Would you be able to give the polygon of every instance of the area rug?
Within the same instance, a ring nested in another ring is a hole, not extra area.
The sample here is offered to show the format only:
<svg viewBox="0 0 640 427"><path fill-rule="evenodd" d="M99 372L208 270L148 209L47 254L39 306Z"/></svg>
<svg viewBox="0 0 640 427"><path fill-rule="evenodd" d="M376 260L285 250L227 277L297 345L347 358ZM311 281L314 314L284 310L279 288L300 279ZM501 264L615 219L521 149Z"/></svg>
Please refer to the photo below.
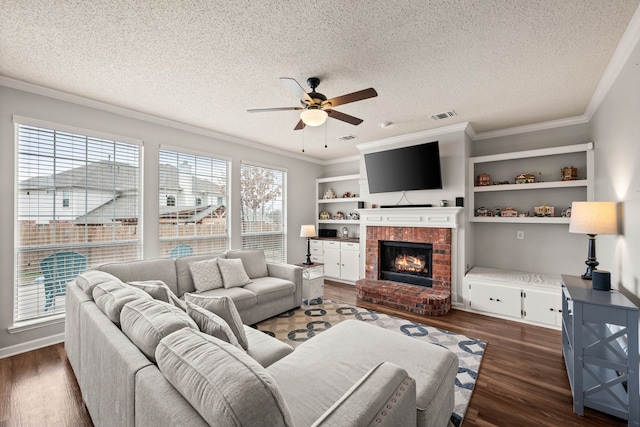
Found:
<svg viewBox="0 0 640 427"><path fill-rule="evenodd" d="M294 348L314 336L347 319L354 319L372 323L384 328L449 349L459 357L459 367L455 385L455 404L450 424L457 427L461 425L472 394L486 345L485 341L471 338L444 330L409 321L396 317L333 301L325 300L321 304L300 308L280 315L262 322L256 325L257 329L266 333L290 345Z"/></svg>

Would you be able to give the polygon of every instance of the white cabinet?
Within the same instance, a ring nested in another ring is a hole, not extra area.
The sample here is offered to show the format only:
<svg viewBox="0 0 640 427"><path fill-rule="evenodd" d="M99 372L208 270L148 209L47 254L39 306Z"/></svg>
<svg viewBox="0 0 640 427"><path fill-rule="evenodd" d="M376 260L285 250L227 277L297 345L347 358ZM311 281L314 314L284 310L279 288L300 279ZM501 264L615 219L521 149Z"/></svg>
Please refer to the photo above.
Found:
<svg viewBox="0 0 640 427"><path fill-rule="evenodd" d="M328 278L341 280L349 282L356 282L359 278L359 264L360 260L359 243L335 240L320 240L316 239L311 241L311 245L312 261L324 264L324 275Z"/></svg>
<svg viewBox="0 0 640 427"><path fill-rule="evenodd" d="M529 321L541 323L554 326L562 326L562 302L560 292L549 291L533 289L525 289L523 292L523 317Z"/></svg>
<svg viewBox="0 0 640 427"><path fill-rule="evenodd" d="M317 229L337 229L338 237L342 237L342 228L347 227L350 237L356 237L359 232L359 222L357 210L360 199L359 194L360 182L359 184L360 174L321 178L316 180L316 211ZM325 195L330 189L335 198L325 198ZM323 212L328 213L329 218L320 218Z"/></svg>
<svg viewBox="0 0 640 427"><path fill-rule="evenodd" d="M474 157L469 159L469 186L471 193L469 199L469 218L471 222L484 223L482 222L561 224L568 224L570 218L561 216L561 212L570 207L572 201L593 200L593 165L594 161L593 142L573 145ZM475 210L482 207L491 213L496 213L496 207L503 209L509 207L516 209L519 215L527 213L531 216L479 216ZM534 206L554 206L554 214L550 217L534 217ZM575 167L577 171L577 179L565 181L561 180L561 170L565 167ZM524 173L535 175L535 182L524 184L515 184L515 177ZM489 185L477 186L477 177L482 174L490 174Z"/></svg>
<svg viewBox="0 0 640 427"><path fill-rule="evenodd" d="M360 257L359 250L359 243L349 242L341 242L340 261L340 279L356 282L359 278L359 261Z"/></svg>
<svg viewBox="0 0 640 427"><path fill-rule="evenodd" d="M470 304L472 309L512 317L521 317L521 291L519 288L495 285L473 282L469 282L469 290Z"/></svg>

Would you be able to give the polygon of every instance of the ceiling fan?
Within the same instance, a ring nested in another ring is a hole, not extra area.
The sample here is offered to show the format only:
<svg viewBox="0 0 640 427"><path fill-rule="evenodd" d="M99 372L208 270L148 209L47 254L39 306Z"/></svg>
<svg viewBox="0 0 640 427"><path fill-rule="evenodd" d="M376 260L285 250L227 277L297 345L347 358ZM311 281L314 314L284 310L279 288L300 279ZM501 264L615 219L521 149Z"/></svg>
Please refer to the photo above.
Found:
<svg viewBox="0 0 640 427"><path fill-rule="evenodd" d="M249 109L248 112L284 111L291 110L302 110L299 121L293 130L302 130L306 125L313 126L318 126L324 123L327 117L331 117L354 125L359 125L363 120L347 114L332 109L340 105L363 100L377 96L375 89L370 88L344 95L329 99L324 95L315 91L320 83L320 79L316 77L311 77L307 79L307 83L312 91L307 93L297 81L293 78L281 77L280 80L284 84L299 97L302 105L301 107L288 107L257 109Z"/></svg>

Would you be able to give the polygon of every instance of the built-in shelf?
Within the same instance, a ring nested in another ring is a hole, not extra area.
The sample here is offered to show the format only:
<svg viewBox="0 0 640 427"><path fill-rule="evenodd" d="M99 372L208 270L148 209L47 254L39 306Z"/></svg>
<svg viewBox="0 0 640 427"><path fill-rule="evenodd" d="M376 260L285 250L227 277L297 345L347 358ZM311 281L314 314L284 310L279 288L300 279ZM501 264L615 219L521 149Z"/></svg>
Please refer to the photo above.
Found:
<svg viewBox="0 0 640 427"><path fill-rule="evenodd" d="M318 223L321 224L358 224L361 222L358 220L318 220Z"/></svg>
<svg viewBox="0 0 640 427"><path fill-rule="evenodd" d="M350 197L348 198L344 198L324 199L320 199L319 198L318 203L322 204L323 203L344 203L361 201L362 199L358 197Z"/></svg>
<svg viewBox="0 0 640 427"><path fill-rule="evenodd" d="M316 224L319 234L321 229L326 228L331 228L336 229L331 225L340 225L339 233L342 234L342 229L346 227L350 237L357 237L359 232L359 225L360 221L355 219L333 219L334 216L340 211L346 216L352 215L352 217L358 217L358 202L362 201L358 194L360 187L360 174L321 178L316 180ZM330 213L332 219L324 220L319 219L321 211L326 211ZM337 197L324 199L324 193L330 188ZM348 192L350 197L341 197Z"/></svg>
<svg viewBox="0 0 640 427"><path fill-rule="evenodd" d="M474 223L529 224L570 224L570 218L561 216L563 212L568 209L573 201L593 200L593 168L594 158L592 142L580 144L473 157L469 159L469 221ZM527 216L508 217L494 216L475 216L478 207L482 207L491 212L498 211L510 207ZM578 179L561 181L561 168L571 166L578 169ZM555 211L552 217L534 217L534 206L553 206ZM481 186L476 185L477 176L485 172L491 176L491 182L508 182L510 183ZM523 173L530 173L538 177L536 182L524 184L516 184L514 178Z"/></svg>

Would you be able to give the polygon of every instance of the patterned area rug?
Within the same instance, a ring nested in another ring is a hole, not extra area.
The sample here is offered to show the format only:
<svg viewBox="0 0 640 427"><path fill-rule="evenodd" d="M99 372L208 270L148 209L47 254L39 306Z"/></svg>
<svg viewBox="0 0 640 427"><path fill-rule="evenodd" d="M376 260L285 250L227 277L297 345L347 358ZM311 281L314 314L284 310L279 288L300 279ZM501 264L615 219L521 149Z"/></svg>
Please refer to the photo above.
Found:
<svg viewBox="0 0 640 427"><path fill-rule="evenodd" d="M258 329L296 348L300 344L343 320L352 319L369 322L384 328L393 330L403 334L447 348L454 352L459 357L459 369L456 379L454 412L452 413L450 425L460 426L468 406L474 387L486 345L485 341L471 338L444 330L346 304L326 300L321 304L300 308L262 322L256 325Z"/></svg>

